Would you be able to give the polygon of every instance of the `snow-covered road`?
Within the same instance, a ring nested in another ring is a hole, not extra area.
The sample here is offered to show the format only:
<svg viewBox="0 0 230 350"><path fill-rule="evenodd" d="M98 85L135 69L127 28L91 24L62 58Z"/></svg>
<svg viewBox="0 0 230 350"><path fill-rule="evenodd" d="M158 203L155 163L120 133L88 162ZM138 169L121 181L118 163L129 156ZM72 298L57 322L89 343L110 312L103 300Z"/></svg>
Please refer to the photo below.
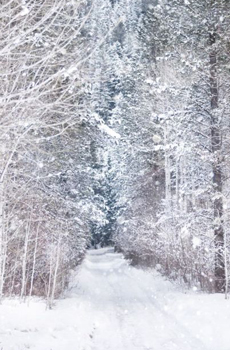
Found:
<svg viewBox="0 0 230 350"><path fill-rule="evenodd" d="M121 254L114 254L112 250L102 249L100 250L90 251L85 262L80 274L79 287L81 291L82 306L86 314L91 315L90 320L90 324L86 325L82 339L80 349L95 350L196 350L207 349L202 341L193 336L183 324L178 322L173 316L168 314L165 309L158 301L158 293L154 285L154 278L149 274L131 267L128 264ZM86 346L85 340L90 336L90 340ZM162 294L166 291L162 289Z"/></svg>
<svg viewBox="0 0 230 350"><path fill-rule="evenodd" d="M67 294L66 298L58 302L54 310L46 311L43 301L32 301L29 306L14 300L6 300L0 307L0 350L23 350L27 349L40 350L218 350L230 350L230 312L229 301L225 301L222 295L203 295L195 292L183 293L157 273L144 271L130 266L121 254L114 253L112 248L89 251L79 271L74 277L71 290Z"/></svg>

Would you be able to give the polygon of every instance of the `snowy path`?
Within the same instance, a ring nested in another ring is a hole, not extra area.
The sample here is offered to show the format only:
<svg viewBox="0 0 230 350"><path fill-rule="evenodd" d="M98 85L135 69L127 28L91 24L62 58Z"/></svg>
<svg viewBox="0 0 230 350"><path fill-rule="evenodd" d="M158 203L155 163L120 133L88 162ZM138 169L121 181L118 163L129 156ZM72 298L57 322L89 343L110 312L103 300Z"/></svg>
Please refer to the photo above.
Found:
<svg viewBox="0 0 230 350"><path fill-rule="evenodd" d="M32 301L29 306L8 299L0 307L0 350L24 350L28 349L39 350L218 350L230 350L230 312L229 301L225 301L221 295L204 295L190 292L186 294L178 291L170 282L166 281L156 273L152 273L130 267L120 254L113 253L113 249L102 249L89 252L75 279L71 290L65 299L58 302L54 310L45 312L44 302Z"/></svg>
<svg viewBox="0 0 230 350"><path fill-rule="evenodd" d="M206 348L202 342L196 338L192 337L183 325L177 322L173 317L168 315L164 309L159 305L153 288L154 282L153 278L149 279L150 276L142 271L130 267L120 254L115 254L110 250L90 251L81 272L79 286L81 289L85 312L91 316L90 324L83 338L84 340L90 333L91 341L86 348L84 341L80 349L95 350L132 350L136 349L141 350L202 350Z"/></svg>

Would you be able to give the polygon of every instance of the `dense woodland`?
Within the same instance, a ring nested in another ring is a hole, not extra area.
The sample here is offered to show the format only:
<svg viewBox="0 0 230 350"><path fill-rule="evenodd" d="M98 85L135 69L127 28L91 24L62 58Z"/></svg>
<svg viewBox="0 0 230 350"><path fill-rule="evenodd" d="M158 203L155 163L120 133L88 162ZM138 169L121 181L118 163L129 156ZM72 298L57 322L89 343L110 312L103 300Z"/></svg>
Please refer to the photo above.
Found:
<svg viewBox="0 0 230 350"><path fill-rule="evenodd" d="M22 298L34 295L46 296L49 304L66 289L73 269L81 262L88 246L113 245L135 264L154 267L170 278L207 291L227 292L230 263L229 259L230 221L230 36L230 2L225 0L8 0L1 0L0 27L0 119L0 297L18 295Z"/></svg>

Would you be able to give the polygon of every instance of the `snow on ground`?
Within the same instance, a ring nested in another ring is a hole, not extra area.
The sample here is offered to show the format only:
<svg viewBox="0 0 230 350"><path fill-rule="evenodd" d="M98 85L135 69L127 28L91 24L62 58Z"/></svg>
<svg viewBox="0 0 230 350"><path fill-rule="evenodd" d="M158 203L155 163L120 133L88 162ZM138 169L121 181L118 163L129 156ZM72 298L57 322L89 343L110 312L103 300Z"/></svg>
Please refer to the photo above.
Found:
<svg viewBox="0 0 230 350"><path fill-rule="evenodd" d="M65 299L58 301L54 310L46 310L44 301L32 300L29 305L15 300L5 300L0 307L0 350L24 350L28 349L39 350L230 350L230 300L225 301L223 295L208 295L192 292L183 293L157 273L143 271L129 266L120 254L114 253L112 249L101 249L93 251L89 251L84 262L76 276L73 285Z"/></svg>

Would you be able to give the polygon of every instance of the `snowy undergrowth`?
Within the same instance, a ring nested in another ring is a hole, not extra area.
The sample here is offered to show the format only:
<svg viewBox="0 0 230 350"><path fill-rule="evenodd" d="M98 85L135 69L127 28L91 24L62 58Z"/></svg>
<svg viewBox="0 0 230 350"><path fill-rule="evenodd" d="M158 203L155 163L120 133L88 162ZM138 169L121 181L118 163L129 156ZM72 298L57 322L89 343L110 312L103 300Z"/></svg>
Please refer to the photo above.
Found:
<svg viewBox="0 0 230 350"><path fill-rule="evenodd" d="M130 266L121 254L116 254L110 249L100 249L88 253L80 269L75 275L72 286L65 299L59 300L53 310L46 310L45 302L34 298L28 303L21 303L17 300L5 299L0 307L0 350L24 350L28 349L39 350L150 350L230 350L230 344L230 301L224 299L223 295L208 295L193 291L184 292L170 282L166 280L157 272L144 271Z"/></svg>

